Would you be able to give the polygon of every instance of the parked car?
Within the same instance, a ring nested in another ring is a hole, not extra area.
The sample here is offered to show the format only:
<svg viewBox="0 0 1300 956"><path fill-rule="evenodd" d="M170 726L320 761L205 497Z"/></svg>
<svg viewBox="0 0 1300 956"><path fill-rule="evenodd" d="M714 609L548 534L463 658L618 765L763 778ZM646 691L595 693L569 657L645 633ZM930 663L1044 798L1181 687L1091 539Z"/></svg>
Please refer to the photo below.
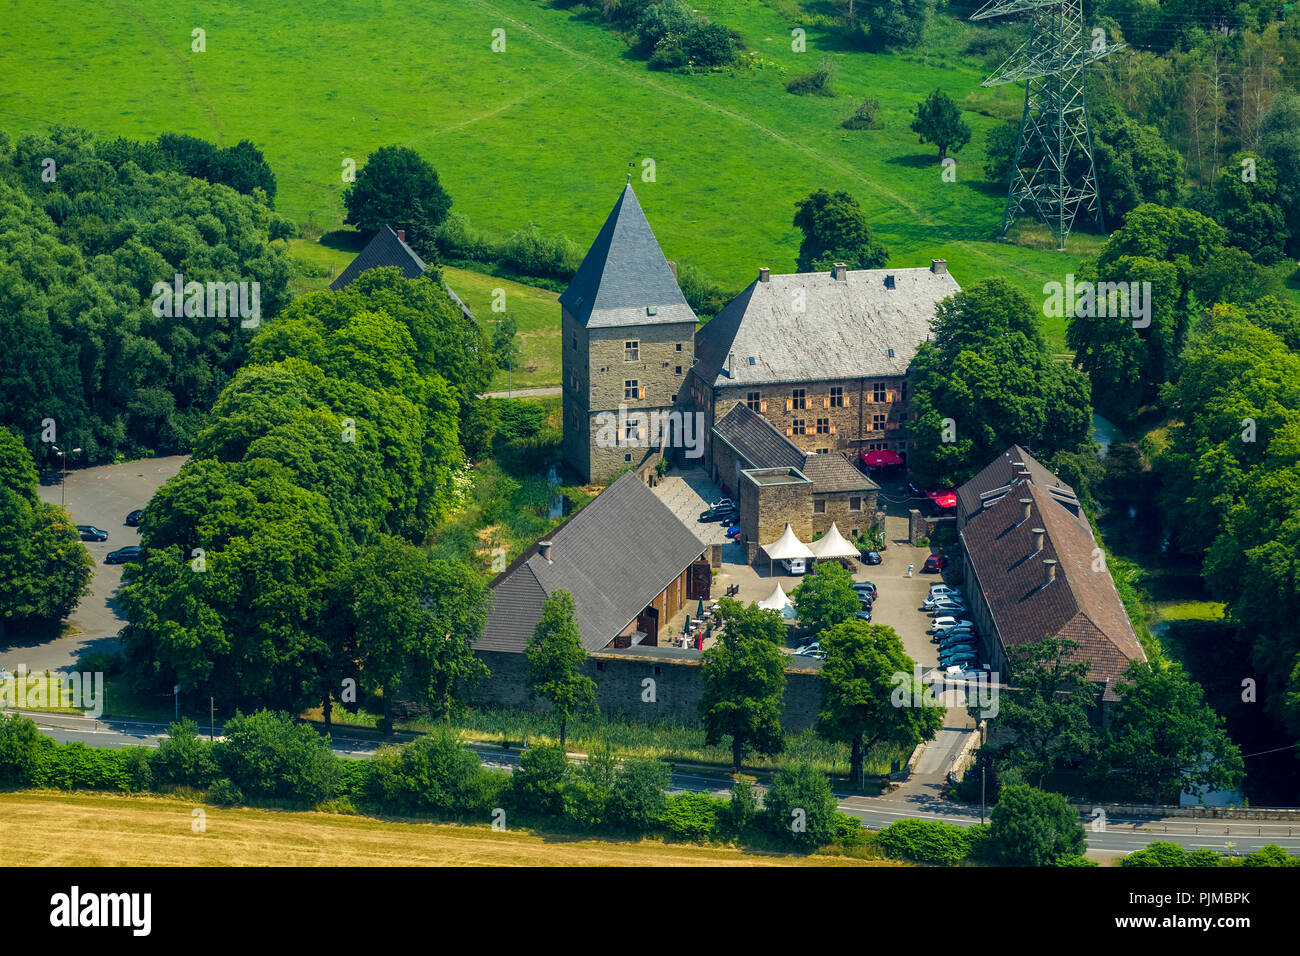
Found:
<svg viewBox="0 0 1300 956"><path fill-rule="evenodd" d="M962 658L968 658L973 660L979 656L974 647L961 646L938 651L941 662L946 660L950 663L957 663Z"/></svg>
<svg viewBox="0 0 1300 956"><path fill-rule="evenodd" d="M965 647L973 649L977 646L977 639L971 635L966 635L946 640L940 643L938 650L940 654L958 649L958 648Z"/></svg>
<svg viewBox="0 0 1300 956"><path fill-rule="evenodd" d="M723 506L711 507L700 513L698 521L703 523L717 521L731 521L738 517L738 513L733 504Z"/></svg>
<svg viewBox="0 0 1300 956"><path fill-rule="evenodd" d="M967 652L947 657L940 655L939 665L945 668L976 663L976 658L973 652Z"/></svg>
<svg viewBox="0 0 1300 956"><path fill-rule="evenodd" d="M932 630L937 633L945 628L961 627L974 628L974 623L967 619L958 616L948 615L938 615L932 619Z"/></svg>
<svg viewBox="0 0 1300 956"><path fill-rule="evenodd" d="M939 595L948 595L960 598L961 594L960 588L951 587L943 583L930 584L929 593L932 598Z"/></svg>
<svg viewBox="0 0 1300 956"><path fill-rule="evenodd" d="M860 558L863 563L867 565L878 565L882 563L881 555L876 550L865 550L860 553Z"/></svg>
<svg viewBox="0 0 1300 956"><path fill-rule="evenodd" d="M77 525L76 528L82 541L103 542L107 540L109 536L107 532L92 525Z"/></svg>
<svg viewBox="0 0 1300 956"><path fill-rule="evenodd" d="M934 636L931 638L932 642L941 645L954 639L961 638L974 640L978 636L974 630L970 628L955 628L957 627L935 632Z"/></svg>
<svg viewBox="0 0 1300 956"><path fill-rule="evenodd" d="M944 676L949 679L964 680L976 679L991 672L988 666L972 662L950 665L944 671Z"/></svg>
<svg viewBox="0 0 1300 956"><path fill-rule="evenodd" d="M870 609L858 611L855 616L858 619L868 622L872 621L872 617Z"/></svg>
<svg viewBox="0 0 1300 956"><path fill-rule="evenodd" d="M948 564L948 560L946 556L941 554L930 554L923 564L921 571L924 573L938 573L945 569Z"/></svg>
<svg viewBox="0 0 1300 956"><path fill-rule="evenodd" d="M709 503L707 507L710 509L724 508L737 508L736 503L729 497L724 497Z"/></svg>
<svg viewBox="0 0 1300 956"><path fill-rule="evenodd" d="M118 564L140 560L142 553L142 548L138 546L127 546L122 548L108 553L104 559L106 564Z"/></svg>
<svg viewBox="0 0 1300 956"><path fill-rule="evenodd" d="M948 595L944 595L927 599L923 604L924 610L939 614L949 614L955 612L964 612L968 609L964 600Z"/></svg>
<svg viewBox="0 0 1300 956"><path fill-rule="evenodd" d="M874 601L877 593L877 588L875 584L868 581L856 582L853 585L854 590L863 593L869 594Z"/></svg>
<svg viewBox="0 0 1300 956"><path fill-rule="evenodd" d="M143 509L135 509L128 513L125 519L125 525L134 527L139 526L143 513Z"/></svg>
<svg viewBox="0 0 1300 956"><path fill-rule="evenodd" d="M788 574L795 575L802 575L806 573L806 561L802 558L793 558L789 559L782 559L780 563L785 569Z"/></svg>
<svg viewBox="0 0 1300 956"><path fill-rule="evenodd" d="M794 653L800 656L811 656L821 651L820 644L817 640L813 642L803 645L796 649Z"/></svg>

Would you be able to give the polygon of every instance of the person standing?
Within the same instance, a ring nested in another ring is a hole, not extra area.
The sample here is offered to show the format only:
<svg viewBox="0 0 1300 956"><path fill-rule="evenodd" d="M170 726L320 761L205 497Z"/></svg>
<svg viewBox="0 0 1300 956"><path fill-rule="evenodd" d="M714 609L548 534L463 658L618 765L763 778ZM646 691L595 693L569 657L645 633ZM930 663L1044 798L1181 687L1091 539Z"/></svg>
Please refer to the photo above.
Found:
<svg viewBox="0 0 1300 956"><path fill-rule="evenodd" d="M908 568L907 575L910 579L913 575L914 569L914 564L909 564Z"/></svg>

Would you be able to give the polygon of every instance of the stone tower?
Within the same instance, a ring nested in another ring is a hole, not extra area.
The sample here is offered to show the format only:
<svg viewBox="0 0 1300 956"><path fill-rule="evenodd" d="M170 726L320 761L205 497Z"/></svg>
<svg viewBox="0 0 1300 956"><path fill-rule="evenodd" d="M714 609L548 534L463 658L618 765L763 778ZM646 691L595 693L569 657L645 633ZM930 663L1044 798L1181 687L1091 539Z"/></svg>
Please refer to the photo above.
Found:
<svg viewBox="0 0 1300 956"><path fill-rule="evenodd" d="M681 437L661 427L687 413L692 404L686 385L693 361L696 316L682 294L674 270L664 256L630 185L625 187L567 289L559 298L562 310L563 429L565 458L588 482L606 483L627 467L635 467L660 448L662 435L666 435L667 455L683 444Z"/></svg>

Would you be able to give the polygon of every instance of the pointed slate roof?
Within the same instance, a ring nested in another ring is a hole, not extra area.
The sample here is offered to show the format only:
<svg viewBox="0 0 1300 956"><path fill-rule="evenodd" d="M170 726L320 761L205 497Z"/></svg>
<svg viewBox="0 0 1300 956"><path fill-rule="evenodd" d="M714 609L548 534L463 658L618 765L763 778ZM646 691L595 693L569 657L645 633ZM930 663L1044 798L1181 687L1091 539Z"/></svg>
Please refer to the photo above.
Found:
<svg viewBox="0 0 1300 956"><path fill-rule="evenodd" d="M424 273L427 264L405 243L401 240L390 226L384 225L358 255L330 285L331 291L337 291L346 287L365 271L378 267L395 266L401 269L407 278L416 279Z"/></svg>
<svg viewBox="0 0 1300 956"><path fill-rule="evenodd" d="M623 191L566 290L558 299L565 309L587 328L696 322L696 315L687 303L629 183Z"/></svg>
<svg viewBox="0 0 1300 956"><path fill-rule="evenodd" d="M400 268L406 277L412 279L420 277L427 270L427 265L418 254L405 243L390 226L384 225L357 256L329 286L330 290L337 291L347 287L361 274L370 269L388 266ZM467 320L475 321L475 317L469 308L444 281L444 289Z"/></svg>

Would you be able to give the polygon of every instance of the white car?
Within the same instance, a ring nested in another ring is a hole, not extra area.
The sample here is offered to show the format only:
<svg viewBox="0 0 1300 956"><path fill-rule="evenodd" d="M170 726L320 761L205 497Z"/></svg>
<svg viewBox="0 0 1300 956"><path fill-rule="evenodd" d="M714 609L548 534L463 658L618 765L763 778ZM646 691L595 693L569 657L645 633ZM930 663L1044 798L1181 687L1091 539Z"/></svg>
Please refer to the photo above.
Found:
<svg viewBox="0 0 1300 956"><path fill-rule="evenodd" d="M814 642L795 649L794 654L798 656L814 656L820 652L820 642Z"/></svg>
<svg viewBox="0 0 1300 956"><path fill-rule="evenodd" d="M804 558L793 558L791 559L782 559L781 563L789 575L802 575L806 573L806 563Z"/></svg>
<svg viewBox="0 0 1300 956"><path fill-rule="evenodd" d="M942 583L931 584L929 591L931 597L942 595L949 595L960 598L961 594L960 588L954 588Z"/></svg>
<svg viewBox="0 0 1300 956"><path fill-rule="evenodd" d="M955 627L974 629L974 623L969 620L952 616L937 616L933 619L932 626L932 630L936 633L943 630Z"/></svg>
<svg viewBox="0 0 1300 956"><path fill-rule="evenodd" d="M923 604L924 610L937 612L964 611L967 606L963 600L953 598L947 595L927 599Z"/></svg>

